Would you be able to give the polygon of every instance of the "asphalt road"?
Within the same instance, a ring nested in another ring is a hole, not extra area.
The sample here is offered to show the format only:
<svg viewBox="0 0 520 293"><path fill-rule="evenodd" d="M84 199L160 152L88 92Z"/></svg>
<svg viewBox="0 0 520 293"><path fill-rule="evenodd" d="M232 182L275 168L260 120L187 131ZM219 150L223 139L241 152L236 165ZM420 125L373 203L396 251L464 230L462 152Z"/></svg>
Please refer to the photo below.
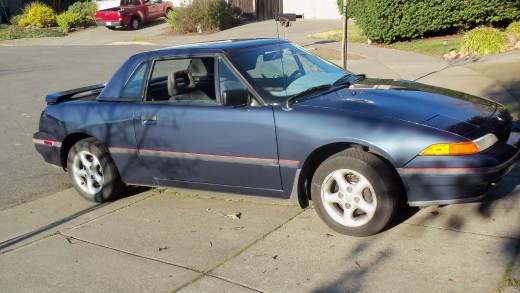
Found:
<svg viewBox="0 0 520 293"><path fill-rule="evenodd" d="M63 170L51 166L45 163L32 144L32 134L37 130L40 112L45 108L44 96L49 93L93 84L106 82L118 68L124 60L134 53L155 48L151 46L35 46L26 47L22 46L4 47L0 46L0 114L2 119L0 147L0 210L56 192L70 187L68 176Z"/></svg>
<svg viewBox="0 0 520 293"><path fill-rule="evenodd" d="M246 37L276 37L278 33L274 21L254 23L209 35L193 35L168 37L164 38L160 36L168 26L162 19L146 24L139 30L135 31L120 29L113 31L100 27L72 34L64 38L24 39L12 41L5 47L0 41L0 113L2 120L0 150L0 210L52 194L70 187L68 176L64 171L46 164L40 155L36 152L32 143L32 134L37 130L40 113L45 106L44 97L49 93L100 83L107 82L124 60L134 53L166 46L212 40ZM310 20L296 22L290 29L291 39L301 44L309 32L322 31L338 27L342 24L339 20ZM150 41L152 39L158 46L129 45L111 46L109 44L119 44L131 41Z"/></svg>

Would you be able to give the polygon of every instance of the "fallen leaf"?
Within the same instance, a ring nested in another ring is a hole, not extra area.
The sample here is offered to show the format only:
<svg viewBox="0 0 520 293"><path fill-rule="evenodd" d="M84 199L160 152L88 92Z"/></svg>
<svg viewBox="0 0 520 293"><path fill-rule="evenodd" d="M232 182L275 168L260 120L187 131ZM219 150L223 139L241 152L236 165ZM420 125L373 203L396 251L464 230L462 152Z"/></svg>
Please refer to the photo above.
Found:
<svg viewBox="0 0 520 293"><path fill-rule="evenodd" d="M255 254L254 257L266 256L266 254L264 253L258 253L260 254Z"/></svg>
<svg viewBox="0 0 520 293"><path fill-rule="evenodd" d="M265 270L261 273L266 273L268 271L266 270Z"/></svg>
<svg viewBox="0 0 520 293"><path fill-rule="evenodd" d="M435 216L439 214L439 212L437 211L432 211L431 214Z"/></svg>
<svg viewBox="0 0 520 293"><path fill-rule="evenodd" d="M449 278L448 281L453 282L453 279Z"/></svg>
<svg viewBox="0 0 520 293"><path fill-rule="evenodd" d="M359 267L360 267L360 265L356 260L355 264Z"/></svg>
<svg viewBox="0 0 520 293"><path fill-rule="evenodd" d="M278 255L275 255L271 258L276 259L277 259Z"/></svg>
<svg viewBox="0 0 520 293"><path fill-rule="evenodd" d="M73 242L72 242L70 237L67 237L65 238L68 243L69 244L73 244Z"/></svg>
<svg viewBox="0 0 520 293"><path fill-rule="evenodd" d="M208 211L209 211L212 209L210 208L205 209Z"/></svg>
<svg viewBox="0 0 520 293"><path fill-rule="evenodd" d="M335 236L332 234L326 233L325 236L330 237Z"/></svg>
<svg viewBox="0 0 520 293"><path fill-rule="evenodd" d="M212 247L212 243L213 242L209 241L210 246Z"/></svg>
<svg viewBox="0 0 520 293"><path fill-rule="evenodd" d="M225 213L224 216L229 217L233 219L240 219L242 214L241 212L234 212L236 213L226 215Z"/></svg>
<svg viewBox="0 0 520 293"><path fill-rule="evenodd" d="M231 229L236 230L240 230L244 228L245 227L234 227Z"/></svg>
<svg viewBox="0 0 520 293"><path fill-rule="evenodd" d="M166 250L170 247L159 247L159 251Z"/></svg>
<svg viewBox="0 0 520 293"><path fill-rule="evenodd" d="M414 248L414 251L418 252L422 251L418 248Z"/></svg>

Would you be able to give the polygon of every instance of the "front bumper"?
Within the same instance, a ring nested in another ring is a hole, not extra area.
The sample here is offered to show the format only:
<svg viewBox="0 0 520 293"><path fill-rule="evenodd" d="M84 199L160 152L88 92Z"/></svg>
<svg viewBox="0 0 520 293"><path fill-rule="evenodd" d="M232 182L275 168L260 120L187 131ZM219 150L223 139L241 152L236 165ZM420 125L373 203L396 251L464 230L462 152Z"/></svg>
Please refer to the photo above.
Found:
<svg viewBox="0 0 520 293"><path fill-rule="evenodd" d="M409 206L417 206L440 205L475 201L485 196L492 188L498 182L514 168L520 156L519 143L520 132L513 131L508 142L500 142L488 150L478 154L465 156L417 157L404 167L397 170L405 185Z"/></svg>

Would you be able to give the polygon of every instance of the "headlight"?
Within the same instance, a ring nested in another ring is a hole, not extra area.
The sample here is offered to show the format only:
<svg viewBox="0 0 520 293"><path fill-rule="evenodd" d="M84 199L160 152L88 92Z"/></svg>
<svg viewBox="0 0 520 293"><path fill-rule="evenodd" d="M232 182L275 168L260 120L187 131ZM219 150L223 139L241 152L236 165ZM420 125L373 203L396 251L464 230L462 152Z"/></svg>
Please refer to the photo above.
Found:
<svg viewBox="0 0 520 293"><path fill-rule="evenodd" d="M475 154L483 151L487 149L493 145L498 141L497 137L493 134L488 134L484 136L475 140L469 142L453 143L444 143L431 145L419 154L421 156L432 156L455 155L466 155Z"/></svg>

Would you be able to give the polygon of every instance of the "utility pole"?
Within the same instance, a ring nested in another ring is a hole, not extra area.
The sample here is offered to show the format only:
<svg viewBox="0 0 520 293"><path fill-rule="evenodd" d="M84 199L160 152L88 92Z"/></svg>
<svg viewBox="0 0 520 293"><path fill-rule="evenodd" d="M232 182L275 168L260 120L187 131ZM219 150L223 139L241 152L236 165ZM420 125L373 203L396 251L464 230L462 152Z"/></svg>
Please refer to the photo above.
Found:
<svg viewBox="0 0 520 293"><path fill-rule="evenodd" d="M348 28L347 24L348 20L347 13L347 7L349 3L349 0L343 0L342 15L343 13L343 27L342 48L342 63L344 68L347 69L347 34Z"/></svg>

